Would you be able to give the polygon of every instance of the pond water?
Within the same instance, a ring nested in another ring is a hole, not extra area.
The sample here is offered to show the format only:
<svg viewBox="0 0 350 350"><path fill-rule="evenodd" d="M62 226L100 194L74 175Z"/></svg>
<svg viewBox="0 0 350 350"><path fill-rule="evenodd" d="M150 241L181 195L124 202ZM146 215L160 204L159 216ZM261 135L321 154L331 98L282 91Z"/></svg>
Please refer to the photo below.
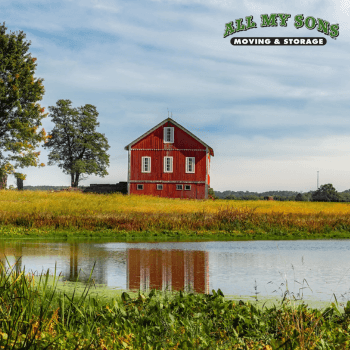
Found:
<svg viewBox="0 0 350 350"><path fill-rule="evenodd" d="M330 301L335 293L338 300L344 301L350 299L350 240L302 240L294 241L171 242L149 243L101 242L96 241L84 242L46 242L18 241L0 242L0 258L5 263L5 256L11 265L19 258L22 269L39 273L48 269L53 272L56 264L57 273L62 273L65 280L75 281L78 276L80 281L86 281L95 262L93 277L96 283L119 289L147 289L151 288L175 290L184 289L205 293L220 288L225 295L281 296L287 289L297 297L301 296L305 299L313 299Z"/></svg>

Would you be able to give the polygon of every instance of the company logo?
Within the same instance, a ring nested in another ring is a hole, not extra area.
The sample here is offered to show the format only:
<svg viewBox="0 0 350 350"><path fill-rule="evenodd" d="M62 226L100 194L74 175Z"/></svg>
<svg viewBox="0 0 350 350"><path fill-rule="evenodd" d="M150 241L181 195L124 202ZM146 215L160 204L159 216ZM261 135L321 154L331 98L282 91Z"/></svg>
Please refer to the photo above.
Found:
<svg viewBox="0 0 350 350"><path fill-rule="evenodd" d="M231 45L278 45L282 46L287 45L325 45L328 41L324 38L312 38L308 37L300 38L284 37L266 38L236 38L231 38ZM294 26L297 30L305 26L308 30L317 30L317 32L330 36L332 39L336 39L339 35L339 24L333 24L323 19L310 16L304 18L304 14L299 14L294 17ZM236 19L236 20L225 24L225 31L223 37L225 38L234 34L247 31L251 29L257 28L257 24L253 20L253 16L246 16L244 25L243 18ZM288 14L263 14L262 13L260 27L287 27L288 20L292 16Z"/></svg>
<svg viewBox="0 0 350 350"><path fill-rule="evenodd" d="M251 37L247 38L237 37L233 37L230 41L232 45L238 46L241 45L245 46L260 45L296 45L294 46L301 45L310 45L314 46L321 45L325 45L328 41L324 38L313 38L309 37L307 38L285 37L281 37L267 38L263 37L255 38Z"/></svg>

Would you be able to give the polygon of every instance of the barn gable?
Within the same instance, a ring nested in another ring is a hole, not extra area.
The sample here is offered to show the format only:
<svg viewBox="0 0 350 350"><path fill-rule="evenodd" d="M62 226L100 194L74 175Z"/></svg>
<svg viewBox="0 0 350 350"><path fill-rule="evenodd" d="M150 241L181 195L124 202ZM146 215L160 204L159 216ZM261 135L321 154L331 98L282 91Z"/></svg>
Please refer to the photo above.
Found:
<svg viewBox="0 0 350 350"><path fill-rule="evenodd" d="M163 128L164 126L171 127L175 127L174 134L174 144L166 144L168 148L200 149L204 149L208 148L210 155L214 157L214 153L213 149L185 128L172 119L171 118L167 118L126 146L125 145L125 150L129 150L129 148L152 149L164 148ZM152 133L152 137L148 137L151 135Z"/></svg>

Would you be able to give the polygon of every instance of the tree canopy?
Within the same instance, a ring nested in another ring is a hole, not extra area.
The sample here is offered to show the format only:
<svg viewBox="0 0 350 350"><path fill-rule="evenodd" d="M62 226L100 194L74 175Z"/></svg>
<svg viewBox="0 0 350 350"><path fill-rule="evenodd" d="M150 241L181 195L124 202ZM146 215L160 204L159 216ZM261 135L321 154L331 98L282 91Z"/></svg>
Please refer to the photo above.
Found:
<svg viewBox="0 0 350 350"><path fill-rule="evenodd" d="M104 134L97 132L96 127L100 125L97 121L98 113L95 106L88 104L82 107L73 108L71 100L64 100L62 99L57 101L56 106L49 106L51 121L56 124L53 129L49 134L49 140L43 147L51 149L49 156L49 165L57 164L67 174L71 175L71 187L77 187L84 174L95 174L103 177L108 174L105 167L109 166L109 156L106 152L110 147Z"/></svg>
<svg viewBox="0 0 350 350"><path fill-rule="evenodd" d="M35 78L36 63L36 58L33 58L29 52L30 42L25 40L26 35L23 31L6 33L5 22L0 27L0 187L7 175L13 173L19 178L25 179L25 175L21 173L15 173L15 169L31 166L44 166L44 163L38 164L38 158L41 152L35 152L35 148L43 141L48 140L44 129L38 130L41 125L41 120L47 116L38 102L42 99L44 92L43 79Z"/></svg>
<svg viewBox="0 0 350 350"><path fill-rule="evenodd" d="M341 198L339 194L333 186L332 184L327 184L320 186L320 188L312 194L312 201L327 202L338 202L342 199Z"/></svg>

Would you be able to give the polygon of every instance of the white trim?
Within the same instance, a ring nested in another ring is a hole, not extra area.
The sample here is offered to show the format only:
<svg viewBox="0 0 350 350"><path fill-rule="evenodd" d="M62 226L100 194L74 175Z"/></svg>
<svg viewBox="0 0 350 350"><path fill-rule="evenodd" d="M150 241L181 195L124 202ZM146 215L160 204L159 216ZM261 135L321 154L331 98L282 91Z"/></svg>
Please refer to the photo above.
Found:
<svg viewBox="0 0 350 350"><path fill-rule="evenodd" d="M163 190L163 184L157 184L156 187L157 190Z"/></svg>
<svg viewBox="0 0 350 350"><path fill-rule="evenodd" d="M131 146L129 146L128 149L128 178L127 185L128 195L130 195L130 184L131 178L130 180L131 174Z"/></svg>
<svg viewBox="0 0 350 350"><path fill-rule="evenodd" d="M210 168L211 164L210 159L210 154L208 154L208 169L207 174L210 178Z"/></svg>
<svg viewBox="0 0 350 350"><path fill-rule="evenodd" d="M208 155L209 153L210 155L209 150L207 146L206 153L206 169L205 186L205 199L208 199L208 188L209 190L208 181Z"/></svg>
<svg viewBox="0 0 350 350"><path fill-rule="evenodd" d="M137 191L138 190L143 190L144 189L144 185L142 184L137 184ZM142 188L138 188L140 186L142 186Z"/></svg>
<svg viewBox="0 0 350 350"><path fill-rule="evenodd" d="M164 163L163 167L164 173L173 173L173 157L167 156L165 156L163 162ZM170 169L168 172L167 167L167 159L170 159Z"/></svg>
<svg viewBox="0 0 350 350"><path fill-rule="evenodd" d="M186 173L195 173L195 157L186 157ZM192 171L190 171L190 159L192 159Z"/></svg>
<svg viewBox="0 0 350 350"><path fill-rule="evenodd" d="M166 143L174 143L174 127L164 127L163 132L163 142ZM168 132L170 129L170 140L168 140Z"/></svg>
<svg viewBox="0 0 350 350"><path fill-rule="evenodd" d="M147 156L143 156L145 157L142 157L141 168L141 172L144 173L151 173L151 157ZM150 160L149 161L148 168L148 170L146 170L146 159Z"/></svg>
<svg viewBox="0 0 350 350"><path fill-rule="evenodd" d="M184 188L187 192L187 190L191 190L191 185L185 185L185 188ZM187 187L187 188L186 189L186 187Z"/></svg>

